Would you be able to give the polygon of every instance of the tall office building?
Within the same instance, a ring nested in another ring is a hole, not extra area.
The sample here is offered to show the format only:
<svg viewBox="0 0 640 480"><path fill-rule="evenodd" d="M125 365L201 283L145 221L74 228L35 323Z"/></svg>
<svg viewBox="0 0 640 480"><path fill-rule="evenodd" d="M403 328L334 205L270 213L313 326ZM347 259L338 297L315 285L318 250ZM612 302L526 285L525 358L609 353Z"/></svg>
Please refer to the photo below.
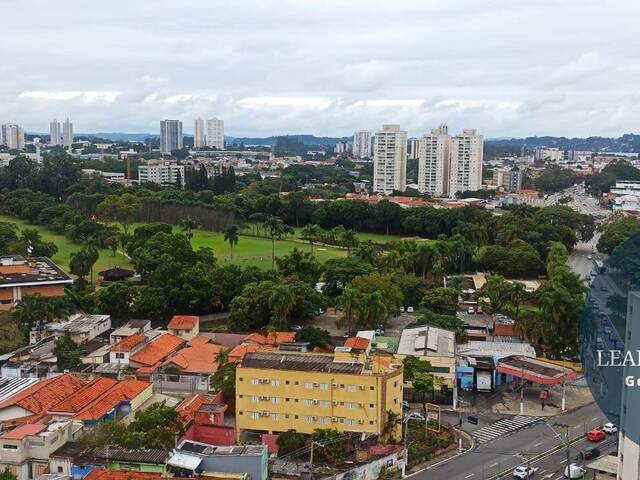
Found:
<svg viewBox="0 0 640 480"><path fill-rule="evenodd" d="M62 129L62 141L63 147L70 150L73 143L74 137L73 130L73 126L72 121L71 123L68 117L64 123L63 122Z"/></svg>
<svg viewBox="0 0 640 480"><path fill-rule="evenodd" d="M403 191L406 189L406 165L407 131L400 131L400 126L395 124L383 125L382 130L376 133L374 144L374 172L373 191L378 193L391 194L394 190Z"/></svg>
<svg viewBox="0 0 640 480"><path fill-rule="evenodd" d="M178 150L183 148L183 143L182 122L178 120L164 120L160 122L160 152L163 154L170 154L174 150Z"/></svg>
<svg viewBox="0 0 640 480"><path fill-rule="evenodd" d="M205 124L203 119L196 119L194 122L194 147L196 150L202 148L205 144Z"/></svg>
<svg viewBox="0 0 640 480"><path fill-rule="evenodd" d="M464 129L462 133L451 138L450 152L449 183L448 195L452 197L459 192L480 190L482 183L483 146L484 142L483 136L477 134L475 129Z"/></svg>
<svg viewBox="0 0 640 480"><path fill-rule="evenodd" d="M418 189L421 193L436 196L447 196L449 185L450 145L451 141L446 124L439 127L439 128L431 130L431 133L425 135L418 139L416 148L412 143L412 149L417 148L417 157L419 161L418 170Z"/></svg>
<svg viewBox="0 0 640 480"><path fill-rule="evenodd" d="M501 188L507 192L514 192L522 188L523 173L517 166L512 168L496 168L493 172L493 182L496 188Z"/></svg>
<svg viewBox="0 0 640 480"><path fill-rule="evenodd" d="M370 131L361 130L354 133L353 138L353 153L354 157L361 159L367 158L371 158L372 137Z"/></svg>
<svg viewBox="0 0 640 480"><path fill-rule="evenodd" d="M49 145L54 146L61 145L62 141L61 128L61 124L55 118L50 124L50 138Z"/></svg>
<svg viewBox="0 0 640 480"><path fill-rule="evenodd" d="M5 145L8 149L15 150L23 150L25 141L24 132L23 128L17 125L13 124L5 124L0 127L0 145Z"/></svg>
<svg viewBox="0 0 640 480"><path fill-rule="evenodd" d="M224 150L224 120L214 119L207 120L206 145L209 147L214 147L220 150Z"/></svg>

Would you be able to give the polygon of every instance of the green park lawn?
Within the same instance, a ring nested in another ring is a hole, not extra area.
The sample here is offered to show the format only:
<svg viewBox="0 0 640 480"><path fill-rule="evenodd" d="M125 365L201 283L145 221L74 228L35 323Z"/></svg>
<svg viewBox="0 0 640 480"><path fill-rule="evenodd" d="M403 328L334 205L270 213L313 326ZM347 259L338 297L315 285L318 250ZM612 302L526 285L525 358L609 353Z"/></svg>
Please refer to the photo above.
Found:
<svg viewBox="0 0 640 480"><path fill-rule="evenodd" d="M82 246L73 242L64 236L55 233L39 225L35 225L13 217L0 215L0 222L15 223L20 230L27 228L38 230L44 240L53 242L57 247L59 252L51 259L63 269L68 272L70 259L71 254L79 250ZM94 268L94 279L97 272L116 266L120 266L126 268L131 268L131 263L122 253L118 253L114 257L111 251L105 250L101 250L99 258Z"/></svg>

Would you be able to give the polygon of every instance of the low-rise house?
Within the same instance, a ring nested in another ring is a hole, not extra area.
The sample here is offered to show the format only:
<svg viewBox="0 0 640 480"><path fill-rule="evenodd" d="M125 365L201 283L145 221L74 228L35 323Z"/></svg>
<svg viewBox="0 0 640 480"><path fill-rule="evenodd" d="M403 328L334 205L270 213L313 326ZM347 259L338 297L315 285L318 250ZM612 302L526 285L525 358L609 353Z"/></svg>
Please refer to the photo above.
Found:
<svg viewBox="0 0 640 480"><path fill-rule="evenodd" d="M403 359L408 356L413 356L429 362L433 368L434 384L434 394L439 396L438 401L445 403L455 402L455 397L457 393L456 378L456 345L454 332L428 325L419 327L403 329L396 356Z"/></svg>
<svg viewBox="0 0 640 480"><path fill-rule="evenodd" d="M128 471L152 473L162 475L167 474L166 462L170 454L170 451L151 449L126 449L116 446L110 446L90 448L74 442L69 442L51 455L50 462L50 472L63 473L75 479L84 478L89 475L95 470L107 470L115 473L119 471Z"/></svg>
<svg viewBox="0 0 640 480"><path fill-rule="evenodd" d="M295 342L296 332L271 332L266 335L258 333L252 333L246 336L242 344L249 345L278 346L283 343Z"/></svg>
<svg viewBox="0 0 640 480"><path fill-rule="evenodd" d="M72 284L73 280L51 260L45 257L39 257L27 258L20 255L2 255L0 259L0 310L9 311L26 295L39 295L45 297L60 297L65 296L65 287Z"/></svg>
<svg viewBox="0 0 640 480"><path fill-rule="evenodd" d="M8 420L14 423L23 423L32 422L51 408L64 400L74 393L83 388L87 382L81 378L70 374L64 374L37 383L8 398L0 403L0 420L5 426Z"/></svg>
<svg viewBox="0 0 640 480"><path fill-rule="evenodd" d="M216 446L204 443L185 440L178 447L167 462L170 470L176 474L191 477L201 474L208 477L217 476L226 477L226 474L248 475L247 480L266 480L268 476L268 451L266 445L256 445Z"/></svg>
<svg viewBox="0 0 640 480"><path fill-rule="evenodd" d="M207 398L202 395L195 395L187 397L175 409L179 413L185 428L185 434L179 441L188 440L216 445L231 445L235 444L235 429L232 422L227 423L225 420L225 413L228 407L224 402L220 392L212 398Z"/></svg>
<svg viewBox="0 0 640 480"><path fill-rule="evenodd" d="M162 368L155 371L152 376L156 391L163 393L171 391L193 393L197 392L206 393L210 391L210 377L218 370L221 353L227 350L224 346L213 344L208 337L199 336L194 339L184 348L176 352L163 363Z"/></svg>
<svg viewBox="0 0 640 480"><path fill-rule="evenodd" d="M102 469L94 469L83 480L166 480L166 478L163 474L155 473L149 473L126 471L114 471ZM178 477L173 476L171 480L192 480L186 478Z"/></svg>
<svg viewBox="0 0 640 480"><path fill-rule="evenodd" d="M28 480L49 472L49 459L52 453L69 441L75 438L81 430L82 426L70 421L53 421L46 423L37 423L25 424L5 433L0 436L1 447L0 452L0 470L7 470L16 476L18 480Z"/></svg>
<svg viewBox="0 0 640 480"><path fill-rule="evenodd" d="M174 315L170 321L167 328L171 334L181 338L187 342L192 340L199 335L199 316Z"/></svg>
<svg viewBox="0 0 640 480"><path fill-rule="evenodd" d="M149 340L147 336L139 334L123 338L109 348L109 363L116 364L120 364L128 366L130 362L130 357L143 349L147 344Z"/></svg>
<svg viewBox="0 0 640 480"><path fill-rule="evenodd" d="M80 344L87 342L95 338L111 329L111 315L96 315L81 313L77 313L71 315L68 319L52 322L47 324L43 323L37 324L35 328L30 331L30 344L34 344L44 338L51 336L58 338L62 337L68 332L75 343Z"/></svg>
<svg viewBox="0 0 640 480"><path fill-rule="evenodd" d="M131 320L124 325L114 330L110 335L110 343L115 344L123 340L128 337L136 335L142 335L147 332L151 330L151 320L137 320L133 319L135 320Z"/></svg>
<svg viewBox="0 0 640 480"><path fill-rule="evenodd" d="M185 342L182 338L176 336L171 334L162 334L147 344L141 349L135 353L129 356L129 364L135 368L146 367L152 367L158 365L167 359L181 348Z"/></svg>

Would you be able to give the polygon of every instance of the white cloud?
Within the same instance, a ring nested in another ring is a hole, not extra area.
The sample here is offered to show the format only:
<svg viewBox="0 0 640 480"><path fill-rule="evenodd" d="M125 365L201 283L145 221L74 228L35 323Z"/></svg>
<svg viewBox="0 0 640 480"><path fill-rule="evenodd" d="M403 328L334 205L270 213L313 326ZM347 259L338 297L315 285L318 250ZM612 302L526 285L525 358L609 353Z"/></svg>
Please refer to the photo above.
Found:
<svg viewBox="0 0 640 480"><path fill-rule="evenodd" d="M640 16L640 1L622 0L602 6L601 0L523 0L517 3L501 0L395 1L347 0L246 0L242 2L195 0L172 2L152 0L92 2L88 8L83 1L14 0L3 12L3 35L12 42L0 42L3 72L0 78L0 119L23 124L30 131L46 131L50 118L70 116L79 132L120 130L157 133L160 118L181 118L188 131L194 118L224 117L230 135L267 135L283 133L347 134L361 128L377 129L382 123L399 123L416 136L446 121L452 130L473 126L488 136L547 134L566 135L618 135L638 128L640 104L636 86L640 70L640 40L634 20Z"/></svg>

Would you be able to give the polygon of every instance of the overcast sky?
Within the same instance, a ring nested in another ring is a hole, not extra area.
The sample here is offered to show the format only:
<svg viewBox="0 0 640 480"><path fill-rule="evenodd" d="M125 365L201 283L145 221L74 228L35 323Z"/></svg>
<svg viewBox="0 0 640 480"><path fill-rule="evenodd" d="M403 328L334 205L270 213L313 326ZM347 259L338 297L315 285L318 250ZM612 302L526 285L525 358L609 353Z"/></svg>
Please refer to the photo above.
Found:
<svg viewBox="0 0 640 480"><path fill-rule="evenodd" d="M385 0L220 0L0 0L2 31L0 49L0 120L23 124L28 131L47 132L50 119L71 117L76 132L116 131L157 133L160 118L182 119L185 132L193 132L193 118L223 118L228 136L263 136L292 133L347 135L358 129L378 129L382 123L398 123L412 135L419 135L445 121L453 131L473 127L490 137L538 135L616 135L640 131L640 1L591 0Z"/></svg>

